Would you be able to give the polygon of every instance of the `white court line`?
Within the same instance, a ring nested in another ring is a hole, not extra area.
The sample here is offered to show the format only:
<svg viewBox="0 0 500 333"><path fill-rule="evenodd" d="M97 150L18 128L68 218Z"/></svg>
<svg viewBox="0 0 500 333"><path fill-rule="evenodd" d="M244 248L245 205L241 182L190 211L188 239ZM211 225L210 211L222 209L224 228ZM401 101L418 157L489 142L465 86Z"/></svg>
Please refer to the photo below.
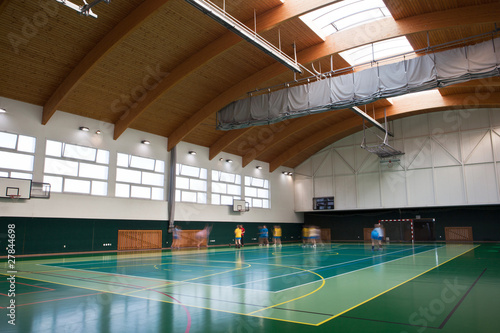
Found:
<svg viewBox="0 0 500 333"><path fill-rule="evenodd" d="M401 252L411 250L409 249L400 250L392 252L371 257L366 257L354 260L344 262L326 266L316 267L318 268L308 269L311 271L315 271L321 269L329 268L341 265L343 265L369 259L370 258L374 258L381 257L387 255ZM283 277L288 276L299 274L304 274L306 271L300 271L296 272L263 279L251 281L249 282L236 284L231 286L237 286L252 283L270 280ZM313 281L308 283L284 289L279 290L279 292L289 289L305 285L319 281ZM403 259L398 257L398 259L394 259L386 262L390 262L394 260ZM299 267L288 266L295 269ZM334 276L339 276L347 273L339 274ZM378 265L372 265L367 267L373 267ZM421 246L416 248L426 247L425 246ZM423 251L423 253L428 251ZM266 265L265 263L261 265ZM405 258L410 256L406 256ZM274 264L269 264L272 265Z"/></svg>

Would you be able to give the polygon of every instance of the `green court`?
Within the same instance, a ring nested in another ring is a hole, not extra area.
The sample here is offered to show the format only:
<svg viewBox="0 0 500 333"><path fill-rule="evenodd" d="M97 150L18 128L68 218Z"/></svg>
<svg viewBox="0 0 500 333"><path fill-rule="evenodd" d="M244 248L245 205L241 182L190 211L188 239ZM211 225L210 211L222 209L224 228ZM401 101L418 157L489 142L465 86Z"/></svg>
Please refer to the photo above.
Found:
<svg viewBox="0 0 500 333"><path fill-rule="evenodd" d="M500 305L500 245L448 244L389 244L381 251L372 252L368 244L335 243L313 248L293 244L280 247L211 248L207 250L120 252L113 253L16 258L15 289L15 327L6 320L0 321L0 332L260 332L264 331L281 332L495 332L500 322L495 313ZM7 259L0 270L5 277L0 284L0 298L8 298L9 285ZM2 306L1 313L5 319L10 310Z"/></svg>

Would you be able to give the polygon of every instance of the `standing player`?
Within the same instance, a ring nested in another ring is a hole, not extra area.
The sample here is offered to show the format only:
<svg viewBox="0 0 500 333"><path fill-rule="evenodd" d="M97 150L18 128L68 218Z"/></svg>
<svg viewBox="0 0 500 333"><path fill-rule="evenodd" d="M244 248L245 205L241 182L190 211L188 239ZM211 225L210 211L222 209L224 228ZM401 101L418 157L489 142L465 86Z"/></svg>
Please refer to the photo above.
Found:
<svg viewBox="0 0 500 333"><path fill-rule="evenodd" d="M281 242L281 238L282 234L281 227L277 225L275 225L273 231L273 239L274 243L273 246L277 246L281 247L282 246Z"/></svg>
<svg viewBox="0 0 500 333"><path fill-rule="evenodd" d="M267 225L263 225L261 231L260 229L259 241L259 245L263 246L264 244L267 246L269 246L268 235L268 230L266 226Z"/></svg>
<svg viewBox="0 0 500 333"><path fill-rule="evenodd" d="M208 248L208 237L210 233L211 229L212 228L207 225L205 228L197 232L195 235L197 243L197 246L199 249L204 240L206 240L207 242L207 246Z"/></svg>
<svg viewBox="0 0 500 333"><path fill-rule="evenodd" d="M172 249L176 249L175 248L179 249L181 247L179 247L181 231L179 226L174 226L173 231L173 236Z"/></svg>
<svg viewBox="0 0 500 333"><path fill-rule="evenodd" d="M235 247L237 248L241 248L242 228L241 230L239 224L234 231L235 235Z"/></svg>
<svg viewBox="0 0 500 333"><path fill-rule="evenodd" d="M375 224L374 227L375 227L373 231L371 233L372 247L372 251L374 251L375 245L377 242L378 246L378 250L382 250L382 241L384 234L380 224Z"/></svg>
<svg viewBox="0 0 500 333"><path fill-rule="evenodd" d="M241 246L244 246L244 242L245 228L241 225L239 226L242 231L241 238Z"/></svg>

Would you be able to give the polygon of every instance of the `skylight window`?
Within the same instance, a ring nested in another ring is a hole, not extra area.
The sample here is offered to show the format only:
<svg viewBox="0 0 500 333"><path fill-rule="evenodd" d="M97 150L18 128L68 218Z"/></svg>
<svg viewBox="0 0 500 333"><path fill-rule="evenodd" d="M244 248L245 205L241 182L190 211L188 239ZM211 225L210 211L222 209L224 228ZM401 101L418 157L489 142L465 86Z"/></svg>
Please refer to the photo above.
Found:
<svg viewBox="0 0 500 333"><path fill-rule="evenodd" d="M334 33L354 27L363 24L387 17L393 17L382 0L344 0L322 8L302 16L301 19L314 31L323 38Z"/></svg>
<svg viewBox="0 0 500 333"><path fill-rule="evenodd" d="M343 52L339 53L351 66L354 66L395 56L413 52L413 48L405 36L394 38L371 44L366 45Z"/></svg>

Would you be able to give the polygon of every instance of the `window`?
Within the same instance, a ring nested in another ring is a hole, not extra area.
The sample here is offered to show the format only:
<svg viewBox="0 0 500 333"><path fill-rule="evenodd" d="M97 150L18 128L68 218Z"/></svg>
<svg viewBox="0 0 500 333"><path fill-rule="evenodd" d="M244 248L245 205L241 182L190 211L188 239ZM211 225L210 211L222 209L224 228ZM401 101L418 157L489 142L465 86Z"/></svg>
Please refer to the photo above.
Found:
<svg viewBox="0 0 500 333"><path fill-rule="evenodd" d="M382 0L344 0L322 8L307 14L300 17L310 28L323 38L337 32L351 28L387 17L392 17L390 12Z"/></svg>
<svg viewBox="0 0 500 333"><path fill-rule="evenodd" d="M46 145L46 153L44 169L44 182L51 184L51 191L56 192L86 194L100 196L107 196L108 192L109 151L100 149L75 145L51 140L47 140Z"/></svg>
<svg viewBox="0 0 500 333"><path fill-rule="evenodd" d="M413 48L405 36L401 37L398 37L371 44L366 45L343 52L339 53L349 64L353 66L395 56L407 53L413 53Z"/></svg>
<svg viewBox="0 0 500 333"><path fill-rule="evenodd" d="M212 170L212 186L211 203L214 205L233 205L233 200L241 200L241 175L234 174L220 171Z"/></svg>
<svg viewBox="0 0 500 333"><path fill-rule="evenodd" d="M268 180L249 176L245 176L245 200L249 205L250 207L259 208L270 208L269 201L270 197L269 182Z"/></svg>
<svg viewBox="0 0 500 333"><path fill-rule="evenodd" d="M115 196L125 198L136 198L156 200L164 200L165 161L119 153L117 153L117 160Z"/></svg>
<svg viewBox="0 0 500 333"><path fill-rule="evenodd" d="M0 177L5 177L27 179L33 179L34 161L34 156L36 143L36 139L33 137L3 132L0 132Z"/></svg>
<svg viewBox="0 0 500 333"><path fill-rule="evenodd" d="M181 202L187 202L203 204L207 204L207 169L180 164L176 164L176 201Z"/></svg>

